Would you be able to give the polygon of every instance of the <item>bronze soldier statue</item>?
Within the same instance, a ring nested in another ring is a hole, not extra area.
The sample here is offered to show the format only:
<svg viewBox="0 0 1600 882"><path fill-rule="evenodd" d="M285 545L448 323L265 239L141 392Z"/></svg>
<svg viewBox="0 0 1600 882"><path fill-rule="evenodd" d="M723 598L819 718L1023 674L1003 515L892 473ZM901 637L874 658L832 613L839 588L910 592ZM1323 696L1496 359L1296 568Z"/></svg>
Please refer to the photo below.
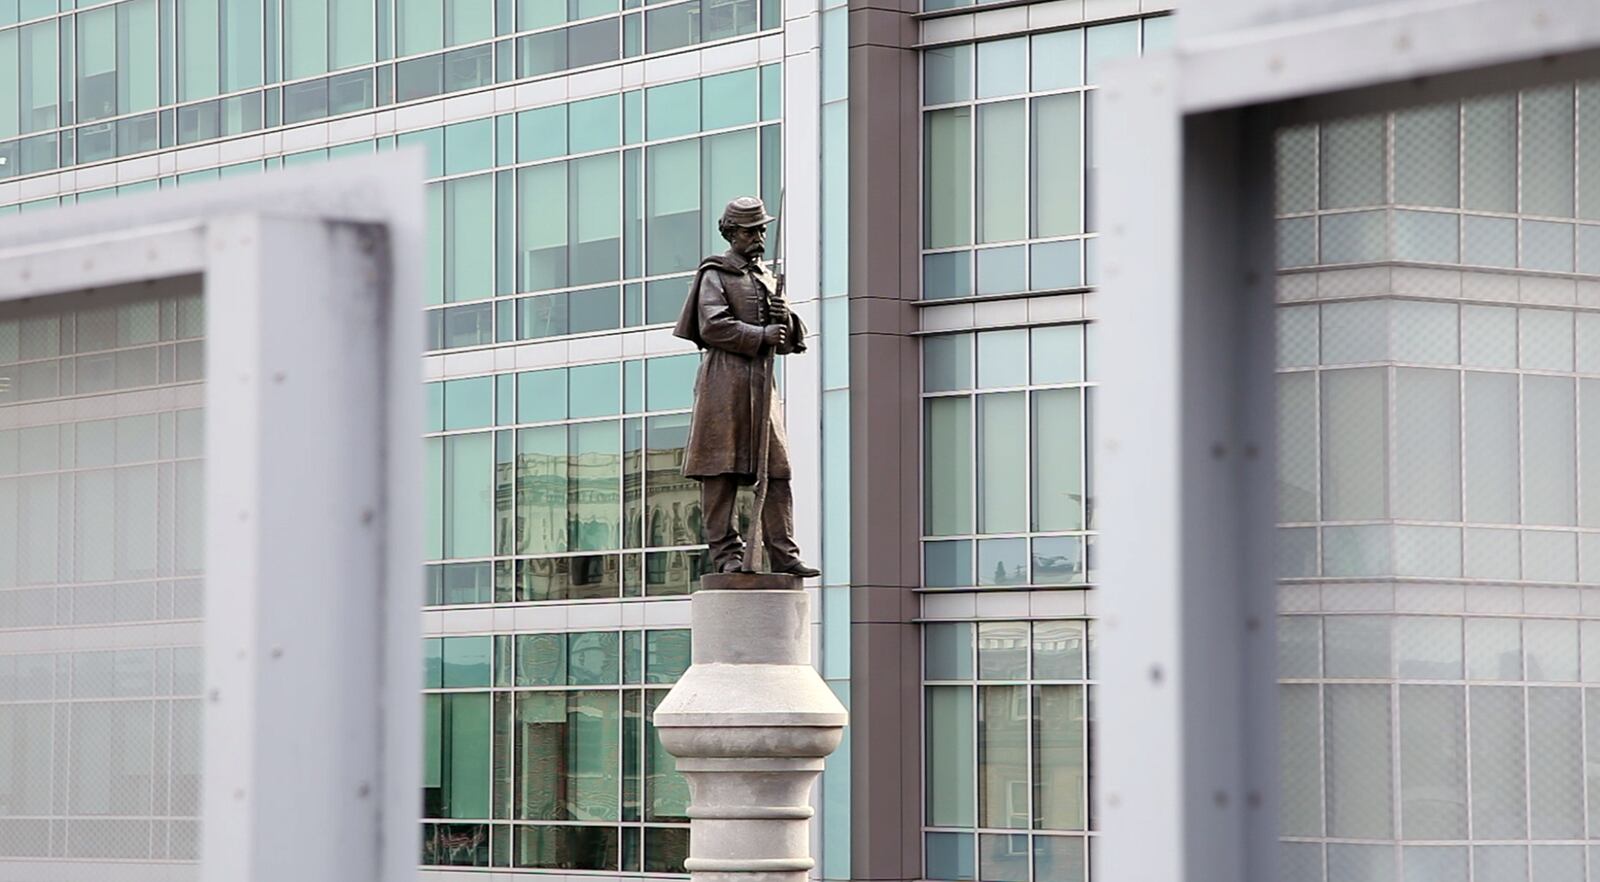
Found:
<svg viewBox="0 0 1600 882"><path fill-rule="evenodd" d="M772 221L760 199L746 196L728 202L717 227L730 246L727 252L706 257L699 267L674 333L705 350L696 380L695 399L682 474L701 482L703 520L714 572L735 572L745 568L744 542L734 521L737 488L765 479L765 486L757 486L759 533L766 551L769 571L806 577L819 575L819 571L803 562L793 538L793 501L790 485L791 473L783 424L777 417L773 355L804 352L804 325L788 308L780 281L762 261L767 225Z"/></svg>

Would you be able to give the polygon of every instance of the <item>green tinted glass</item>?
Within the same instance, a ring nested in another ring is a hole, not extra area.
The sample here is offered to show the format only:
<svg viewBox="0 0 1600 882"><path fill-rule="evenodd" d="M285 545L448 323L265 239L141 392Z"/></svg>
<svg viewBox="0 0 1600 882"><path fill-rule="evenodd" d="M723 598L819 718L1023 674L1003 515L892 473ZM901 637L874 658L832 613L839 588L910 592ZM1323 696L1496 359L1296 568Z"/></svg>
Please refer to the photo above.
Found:
<svg viewBox="0 0 1600 882"><path fill-rule="evenodd" d="M441 718L438 729L442 732L439 779L440 789L437 816L453 818L481 818L489 816L490 746L489 693L483 692L440 695Z"/></svg>
<svg viewBox="0 0 1600 882"><path fill-rule="evenodd" d="M700 110L700 83L697 79L678 83L651 87L646 90L645 106L647 139L653 140L694 133L701 129Z"/></svg>
<svg viewBox="0 0 1600 882"><path fill-rule="evenodd" d="M653 630L645 632L646 683L674 684L691 663L691 639L689 629L668 630Z"/></svg>
<svg viewBox="0 0 1600 882"><path fill-rule="evenodd" d="M579 632L568 635L567 682L571 685L603 685L619 683L620 673L619 633L615 631L600 631L596 632Z"/></svg>
<svg viewBox="0 0 1600 882"><path fill-rule="evenodd" d="M644 94L642 90L632 90L623 93L624 135L624 142L628 144L636 144L642 140L643 136Z"/></svg>
<svg viewBox="0 0 1600 882"><path fill-rule="evenodd" d="M572 550L597 551L617 548L620 540L620 482L621 446L620 427L617 420L576 424L569 427L569 453L572 464L569 474L568 499L568 523ZM614 593L613 581L610 590Z"/></svg>
<svg viewBox="0 0 1600 882"><path fill-rule="evenodd" d="M518 375L518 395L517 416L518 422L540 422L563 419L567 417L567 370L562 368L525 372Z"/></svg>
<svg viewBox="0 0 1600 882"><path fill-rule="evenodd" d="M554 686L565 685L567 678L567 635L559 633L516 635L515 685L520 686Z"/></svg>
<svg viewBox="0 0 1600 882"><path fill-rule="evenodd" d="M568 107L568 146L571 153L579 153L619 146L621 139L621 99L619 95L610 95L571 103Z"/></svg>
<svg viewBox="0 0 1600 882"><path fill-rule="evenodd" d="M421 131L402 133L396 137L397 146L401 148L417 145L423 146L426 151L425 175L430 178L442 176L444 172L444 131L441 127Z"/></svg>
<svg viewBox="0 0 1600 882"><path fill-rule="evenodd" d="M424 688L436 688L442 686L442 638L430 638L424 640Z"/></svg>
<svg viewBox="0 0 1600 882"><path fill-rule="evenodd" d="M427 383L425 389L426 400L425 407L425 431L438 431L444 428L444 393L445 383L441 382Z"/></svg>
<svg viewBox="0 0 1600 882"><path fill-rule="evenodd" d="M524 162L561 156L567 152L567 105L556 105L519 112L517 118L518 161Z"/></svg>
<svg viewBox="0 0 1600 882"><path fill-rule="evenodd" d="M652 411L686 408L692 406L695 380L700 360L697 353L646 359L646 409Z"/></svg>
<svg viewBox="0 0 1600 882"><path fill-rule="evenodd" d="M772 64L761 67L761 119L765 121L779 119L782 115L782 64Z"/></svg>
<svg viewBox="0 0 1600 882"><path fill-rule="evenodd" d="M728 127L756 122L759 115L758 104L762 91L758 83L758 71L754 68L702 78L701 82L702 94L701 98L702 128L708 130Z"/></svg>
<svg viewBox="0 0 1600 882"><path fill-rule="evenodd" d="M492 642L490 636L443 637L442 666L442 686L446 688L481 686L490 686Z"/></svg>
<svg viewBox="0 0 1600 882"><path fill-rule="evenodd" d="M493 458L491 432L445 437L444 458L445 476L443 518L444 539L443 556L455 558L480 557L491 553L493 530L492 492Z"/></svg>
<svg viewBox="0 0 1600 882"><path fill-rule="evenodd" d="M446 182L446 302L476 300L494 294L493 227L493 175L485 174Z"/></svg>
<svg viewBox="0 0 1600 882"><path fill-rule="evenodd" d="M444 383L444 428L448 430L484 427L493 424L493 378L488 376L448 381Z"/></svg>
<svg viewBox="0 0 1600 882"><path fill-rule="evenodd" d="M621 384L620 379L620 363L613 362L601 364L571 367L568 374L569 416L573 418L613 415L620 411Z"/></svg>
<svg viewBox="0 0 1600 882"><path fill-rule="evenodd" d="M567 444L567 427L559 424L517 431L516 513L518 524L516 552L524 554L556 553L568 550L567 480L569 459Z"/></svg>
<svg viewBox="0 0 1600 882"><path fill-rule="evenodd" d="M473 121L449 125L444 128L445 174L457 174L489 168L494 162L493 119L482 119Z"/></svg>

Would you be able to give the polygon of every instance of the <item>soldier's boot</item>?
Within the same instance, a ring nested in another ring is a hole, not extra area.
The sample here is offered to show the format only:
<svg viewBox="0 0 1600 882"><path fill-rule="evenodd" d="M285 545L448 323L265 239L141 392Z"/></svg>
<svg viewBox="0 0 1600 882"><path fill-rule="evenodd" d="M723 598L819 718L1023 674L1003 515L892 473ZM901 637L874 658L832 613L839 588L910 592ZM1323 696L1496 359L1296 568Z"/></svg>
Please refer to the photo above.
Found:
<svg viewBox="0 0 1600 882"><path fill-rule="evenodd" d="M821 571L801 561L799 548L792 539L793 523L793 502L789 479L769 479L769 487L762 514L762 535L770 571L806 578L819 576Z"/></svg>

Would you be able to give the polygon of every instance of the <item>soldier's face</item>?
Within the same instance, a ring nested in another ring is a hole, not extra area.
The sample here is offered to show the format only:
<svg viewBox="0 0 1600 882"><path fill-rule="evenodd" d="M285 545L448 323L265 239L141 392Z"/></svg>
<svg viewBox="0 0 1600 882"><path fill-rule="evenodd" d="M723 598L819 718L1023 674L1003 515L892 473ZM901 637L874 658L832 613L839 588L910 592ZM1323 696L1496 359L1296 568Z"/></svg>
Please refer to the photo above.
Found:
<svg viewBox="0 0 1600 882"><path fill-rule="evenodd" d="M766 232L766 225L752 227L739 227L734 229L731 243L733 250L748 259L753 259L764 255L764 244Z"/></svg>

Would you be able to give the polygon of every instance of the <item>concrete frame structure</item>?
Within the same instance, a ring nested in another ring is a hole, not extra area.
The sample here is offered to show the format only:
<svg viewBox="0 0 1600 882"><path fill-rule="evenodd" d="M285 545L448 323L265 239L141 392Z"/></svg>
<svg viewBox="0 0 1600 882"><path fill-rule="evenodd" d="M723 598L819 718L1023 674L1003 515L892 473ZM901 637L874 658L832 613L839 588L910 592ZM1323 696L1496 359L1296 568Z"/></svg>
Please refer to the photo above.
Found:
<svg viewBox="0 0 1600 882"><path fill-rule="evenodd" d="M1098 770L1103 869L1120 880L1276 879L1275 646L1273 347L1271 133L1277 124L1397 107L1590 75L1600 66L1600 24L1583 3L1467 1L1444 3L1257 3L1196 10L1183 20L1177 52L1122 70L1106 96L1130 124L1100 131L1107 195L1106 344L1110 380L1099 445L1106 502L1105 579L1140 591L1112 592L1105 598L1104 691Z"/></svg>
<svg viewBox="0 0 1600 882"><path fill-rule="evenodd" d="M0 222L0 299L82 303L102 290L138 283L158 292L176 279L199 276L206 304L206 384L206 618L202 627L122 626L111 629L44 628L15 638L19 651L203 643L205 686L201 880L393 880L415 875L415 821L409 807L418 788L419 704L411 672L421 667L414 599L420 586L417 483L421 413L415 389L420 329L420 280L413 263L394 257L418 251L423 235L420 156L411 151L366 164L351 163L279 176ZM38 878L193 879L193 866L90 861L23 865L9 869Z"/></svg>

